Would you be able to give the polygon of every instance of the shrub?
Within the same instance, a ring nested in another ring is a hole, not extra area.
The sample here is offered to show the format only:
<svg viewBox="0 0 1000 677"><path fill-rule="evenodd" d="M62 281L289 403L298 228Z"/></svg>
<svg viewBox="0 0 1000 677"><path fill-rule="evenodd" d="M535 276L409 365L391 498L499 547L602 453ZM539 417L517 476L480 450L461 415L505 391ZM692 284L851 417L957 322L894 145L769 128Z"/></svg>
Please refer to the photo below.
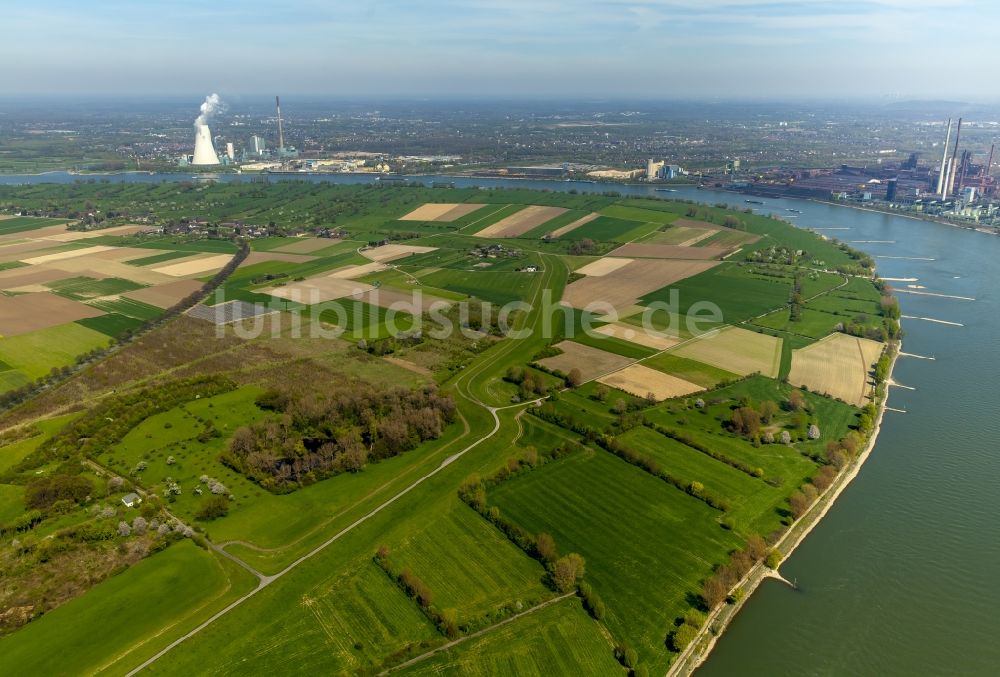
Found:
<svg viewBox="0 0 1000 677"><path fill-rule="evenodd" d="M225 496L217 495L213 495L208 497L196 513L196 519L203 521L210 521L227 515L229 510L229 500Z"/></svg>

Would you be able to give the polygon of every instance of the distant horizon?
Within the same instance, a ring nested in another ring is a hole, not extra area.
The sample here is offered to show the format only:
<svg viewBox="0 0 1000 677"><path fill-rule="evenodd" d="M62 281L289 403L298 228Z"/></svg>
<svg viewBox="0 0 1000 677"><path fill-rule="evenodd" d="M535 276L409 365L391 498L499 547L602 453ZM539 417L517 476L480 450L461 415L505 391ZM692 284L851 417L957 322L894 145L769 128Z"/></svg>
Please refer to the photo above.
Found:
<svg viewBox="0 0 1000 677"><path fill-rule="evenodd" d="M1000 22L1000 6L976 0L806 0L796 3L737 0L579 0L570 6L551 0L483 0L479 2L387 0L377 4L290 0L280 4L258 0L204 2L138 3L104 0L83 4L57 0L38 0L6 9L0 59L15 66L0 74L0 91L19 95L104 93L137 96L285 90L321 96L380 97L508 97L648 99L715 99L975 99L991 81L991 65L1000 59L1000 46L992 32Z"/></svg>
<svg viewBox="0 0 1000 677"><path fill-rule="evenodd" d="M218 93L224 101L243 101L258 100L272 106L276 95L287 101L358 104L379 103L467 103L488 102L574 104L742 104L810 105L843 107L854 106L866 106L922 105L989 106L1000 105L1000 93L994 99L967 97L929 98L916 96L892 98L867 95L847 96L701 96L645 97L638 95L599 96L580 94L543 95L511 93L503 94L468 93L460 95L447 93L437 94L351 94L347 93L329 94L289 91L227 92L210 88L206 90L173 93L151 92L90 92L86 93L46 92L14 93L0 91L0 102L34 102L32 101L172 103L197 105L207 94Z"/></svg>

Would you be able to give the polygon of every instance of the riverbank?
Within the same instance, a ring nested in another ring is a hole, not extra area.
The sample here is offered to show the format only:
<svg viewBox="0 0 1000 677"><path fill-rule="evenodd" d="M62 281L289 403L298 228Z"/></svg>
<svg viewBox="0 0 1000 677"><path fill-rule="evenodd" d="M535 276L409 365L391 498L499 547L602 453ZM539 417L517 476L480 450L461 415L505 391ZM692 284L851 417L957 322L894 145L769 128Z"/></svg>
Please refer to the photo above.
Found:
<svg viewBox="0 0 1000 677"><path fill-rule="evenodd" d="M696 637L674 662L667 673L667 677L686 677L693 674L708 658L729 625L764 580L774 578L794 588L796 583L787 581L779 572L781 564L790 557L828 513L843 492L857 476L874 449L881 429L889 398L889 389L887 385L884 397L879 401L877 416L866 446L849 467L840 473L832 484L813 504L805 514L793 523L774 546L780 554L780 560L776 567L772 568L762 563L757 563L733 589L732 593L742 589L731 604L727 602L711 612ZM894 345L890 343L891 359L889 373L886 379L886 385L890 381L903 344L899 341Z"/></svg>

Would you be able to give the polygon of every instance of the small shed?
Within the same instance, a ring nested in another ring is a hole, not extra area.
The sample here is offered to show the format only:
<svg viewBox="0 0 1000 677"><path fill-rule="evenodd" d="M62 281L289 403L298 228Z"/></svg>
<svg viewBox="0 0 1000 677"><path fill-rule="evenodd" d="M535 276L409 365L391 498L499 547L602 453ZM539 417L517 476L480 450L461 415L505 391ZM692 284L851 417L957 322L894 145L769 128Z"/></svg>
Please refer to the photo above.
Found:
<svg viewBox="0 0 1000 677"><path fill-rule="evenodd" d="M142 498L137 493L133 492L122 497L122 502L126 507L131 508L135 507L142 503Z"/></svg>

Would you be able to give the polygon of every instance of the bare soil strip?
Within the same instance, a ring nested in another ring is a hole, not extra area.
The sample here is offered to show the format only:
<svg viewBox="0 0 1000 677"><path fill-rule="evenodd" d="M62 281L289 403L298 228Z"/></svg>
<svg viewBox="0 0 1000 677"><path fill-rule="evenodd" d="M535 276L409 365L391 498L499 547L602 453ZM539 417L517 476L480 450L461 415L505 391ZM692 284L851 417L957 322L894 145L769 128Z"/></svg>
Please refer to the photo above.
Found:
<svg viewBox="0 0 1000 677"><path fill-rule="evenodd" d="M324 238L303 237L293 239L289 244L278 247L272 251L276 251L294 254L308 254L321 249L337 244L339 240L328 238Z"/></svg>
<svg viewBox="0 0 1000 677"><path fill-rule="evenodd" d="M539 360L538 363L548 369L568 374L574 369L579 369L584 381L592 380L598 377L623 368L631 364L635 360L571 341L563 341L555 346L564 352L560 355Z"/></svg>
<svg viewBox="0 0 1000 677"><path fill-rule="evenodd" d="M656 350L666 350L678 344L680 340L657 332L645 331L636 326L620 323L612 323L600 327L594 330L595 332Z"/></svg>
<svg viewBox="0 0 1000 677"><path fill-rule="evenodd" d="M50 293L35 293L15 296L0 296L0 335L7 336L22 334L82 319L104 315L102 311L79 302Z"/></svg>
<svg viewBox="0 0 1000 677"><path fill-rule="evenodd" d="M167 275L173 277L183 277L205 273L220 269L226 265L233 257L228 254L222 254L218 255L211 255L191 260L186 260L179 263L171 264L151 269L157 273Z"/></svg>
<svg viewBox="0 0 1000 677"><path fill-rule="evenodd" d="M186 297L202 288L203 284L197 280L184 279L125 293L121 296L146 303L163 309L170 308Z"/></svg>
<svg viewBox="0 0 1000 677"><path fill-rule="evenodd" d="M714 261L639 259L602 277L589 277L573 282L566 288L563 298L563 302L575 308L582 309L595 302L609 305L619 310L636 305L638 300L645 295L681 280L703 272L718 264ZM599 309L595 304L592 308Z"/></svg>
<svg viewBox="0 0 1000 677"><path fill-rule="evenodd" d="M632 259L624 258L604 257L586 265L576 270L575 272L592 277L602 277L619 269L627 265L633 261Z"/></svg>
<svg viewBox="0 0 1000 677"><path fill-rule="evenodd" d="M426 203L398 219L402 221L421 221L452 222L485 206L484 204L462 203Z"/></svg>
<svg viewBox="0 0 1000 677"><path fill-rule="evenodd" d="M673 245L632 243L626 244L611 252L609 256L622 256L638 258L676 259L687 260L707 260L720 258L731 252L733 248L707 247L692 247L684 245ZM709 233L709 237L715 233Z"/></svg>
<svg viewBox="0 0 1000 677"><path fill-rule="evenodd" d="M476 233L477 237L489 237L510 238L517 237L539 226L569 210L562 208L530 205L519 211Z"/></svg>
<svg viewBox="0 0 1000 677"><path fill-rule="evenodd" d="M363 249L359 252L368 259L378 262L388 262L407 257L414 254L427 253L435 250L438 248L432 247L409 245L390 244L368 249Z"/></svg>
<svg viewBox="0 0 1000 677"><path fill-rule="evenodd" d="M650 392L658 401L691 394L705 390L701 386L639 364L634 364L624 369L597 379L600 383L619 389L639 397L646 397Z"/></svg>

